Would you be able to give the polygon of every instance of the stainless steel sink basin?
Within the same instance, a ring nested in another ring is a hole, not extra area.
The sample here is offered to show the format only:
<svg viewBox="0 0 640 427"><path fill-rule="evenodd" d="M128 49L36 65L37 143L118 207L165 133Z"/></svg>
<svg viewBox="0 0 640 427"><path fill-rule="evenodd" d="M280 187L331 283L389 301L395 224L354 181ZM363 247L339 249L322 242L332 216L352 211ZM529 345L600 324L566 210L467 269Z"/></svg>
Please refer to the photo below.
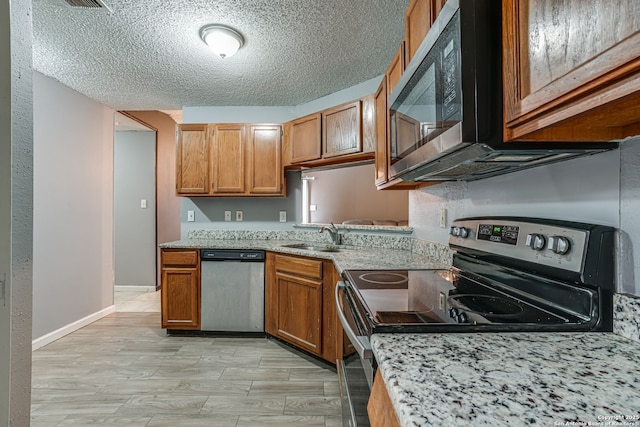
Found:
<svg viewBox="0 0 640 427"><path fill-rule="evenodd" d="M281 245L283 247L306 250L312 251L325 252L341 252L349 249L345 247L336 245L317 243L298 243L294 244Z"/></svg>

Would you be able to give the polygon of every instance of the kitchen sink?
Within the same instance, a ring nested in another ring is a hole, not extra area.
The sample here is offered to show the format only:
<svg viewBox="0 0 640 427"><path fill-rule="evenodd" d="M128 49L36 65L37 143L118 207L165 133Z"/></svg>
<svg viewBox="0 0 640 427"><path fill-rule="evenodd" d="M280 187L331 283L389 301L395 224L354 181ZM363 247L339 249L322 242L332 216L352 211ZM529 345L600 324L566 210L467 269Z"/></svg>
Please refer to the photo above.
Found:
<svg viewBox="0 0 640 427"><path fill-rule="evenodd" d="M316 243L297 243L293 244L281 245L283 247L313 251L326 252L340 252L351 249L341 246L328 244Z"/></svg>

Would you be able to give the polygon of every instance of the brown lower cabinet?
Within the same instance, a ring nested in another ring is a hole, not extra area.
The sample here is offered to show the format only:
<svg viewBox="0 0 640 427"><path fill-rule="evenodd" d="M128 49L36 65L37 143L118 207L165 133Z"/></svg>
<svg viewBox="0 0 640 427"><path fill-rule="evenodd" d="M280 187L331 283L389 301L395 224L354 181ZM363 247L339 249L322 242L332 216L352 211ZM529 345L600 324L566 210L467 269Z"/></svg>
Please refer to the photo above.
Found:
<svg viewBox="0 0 640 427"><path fill-rule="evenodd" d="M330 260L279 254L267 251L265 269L265 332L332 363L336 363L337 355L338 334L343 334L338 322L334 300L334 291L336 283L340 276Z"/></svg>
<svg viewBox="0 0 640 427"><path fill-rule="evenodd" d="M162 271L161 304L162 328L186 330L200 330L200 262L198 250L192 249L161 249L161 267Z"/></svg>
<svg viewBox="0 0 640 427"><path fill-rule="evenodd" d="M379 370L376 373L372 389L367 407L367 411L369 416L371 427L399 427L400 424L387 391Z"/></svg>

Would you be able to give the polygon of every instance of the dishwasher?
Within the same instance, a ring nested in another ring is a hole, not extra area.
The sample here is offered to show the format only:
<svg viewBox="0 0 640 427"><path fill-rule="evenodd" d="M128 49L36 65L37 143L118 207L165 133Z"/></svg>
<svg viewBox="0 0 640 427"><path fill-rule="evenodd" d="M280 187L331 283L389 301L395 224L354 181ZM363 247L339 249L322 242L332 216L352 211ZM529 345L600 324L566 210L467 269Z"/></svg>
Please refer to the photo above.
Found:
<svg viewBox="0 0 640 427"><path fill-rule="evenodd" d="M265 251L255 250L201 249L201 330L213 332L264 333L264 269Z"/></svg>

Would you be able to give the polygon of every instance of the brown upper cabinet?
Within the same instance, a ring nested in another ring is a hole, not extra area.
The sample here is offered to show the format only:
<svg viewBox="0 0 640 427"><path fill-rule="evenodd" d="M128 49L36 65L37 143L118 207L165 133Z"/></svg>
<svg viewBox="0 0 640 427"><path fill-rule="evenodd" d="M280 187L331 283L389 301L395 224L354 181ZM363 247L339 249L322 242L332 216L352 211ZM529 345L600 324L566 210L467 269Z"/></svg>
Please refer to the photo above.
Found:
<svg viewBox="0 0 640 427"><path fill-rule="evenodd" d="M208 194L210 189L209 182L210 130L208 125L204 124L186 124L179 127L177 135L177 164L176 191L178 195L186 194L195 195L204 195Z"/></svg>
<svg viewBox="0 0 640 427"><path fill-rule="evenodd" d="M408 64L414 56L416 52L429 30L432 22L436 19L432 17L432 3L440 0L412 0L409 5L405 13L405 45L406 63Z"/></svg>
<svg viewBox="0 0 640 427"><path fill-rule="evenodd" d="M378 189L399 190L414 189L429 184L409 182L405 182L399 179L388 180L388 171L390 158L389 145L389 136L388 97L394 89L402 76L407 65L426 36L431 26L444 4L446 0L412 0L405 13L405 37L400 45L389 66L380 87L374 96L375 114L375 137L376 141L375 158L375 182ZM415 132L419 130L415 123L402 123L402 131Z"/></svg>
<svg viewBox="0 0 640 427"><path fill-rule="evenodd" d="M282 155L282 127L279 125L252 125L248 127L249 137L248 137L249 149L248 169L253 172L249 176L249 193L257 195L260 194L280 194L284 191L283 187L284 183L284 173ZM275 168L274 165L280 165Z"/></svg>
<svg viewBox="0 0 640 427"><path fill-rule="evenodd" d="M388 96L393 90L402 76L404 72L406 66L405 55L405 42L403 41L399 47L386 73L385 77L386 83L385 81L386 90L385 95Z"/></svg>
<svg viewBox="0 0 640 427"><path fill-rule="evenodd" d="M322 126L323 142L322 157L327 158L350 154L358 153L362 151L362 138L361 101L360 100L329 109L322 112Z"/></svg>
<svg viewBox="0 0 640 427"><path fill-rule="evenodd" d="M302 117L291 122L291 163L298 163L319 159L322 157L321 148L321 126L322 120L320 112Z"/></svg>
<svg viewBox="0 0 640 427"><path fill-rule="evenodd" d="M624 1L625 7L613 7L608 0L558 2L553 0L503 0L503 46L504 134L505 140L588 141L607 141L640 134L640 20L640 1Z"/></svg>
<svg viewBox="0 0 640 427"><path fill-rule="evenodd" d="M177 194L183 196L284 196L286 192L282 153L282 126L278 124L181 124L178 129Z"/></svg>
<svg viewBox="0 0 640 427"><path fill-rule="evenodd" d="M241 124L214 125L213 136L212 163L213 177L212 184L213 194L236 194L245 192L245 155L246 147L245 126Z"/></svg>
<svg viewBox="0 0 640 427"><path fill-rule="evenodd" d="M373 159L375 150L375 115L374 98L373 94L361 99L340 105L306 116L284 124L285 134L285 167L295 169L295 168L321 166Z"/></svg>

